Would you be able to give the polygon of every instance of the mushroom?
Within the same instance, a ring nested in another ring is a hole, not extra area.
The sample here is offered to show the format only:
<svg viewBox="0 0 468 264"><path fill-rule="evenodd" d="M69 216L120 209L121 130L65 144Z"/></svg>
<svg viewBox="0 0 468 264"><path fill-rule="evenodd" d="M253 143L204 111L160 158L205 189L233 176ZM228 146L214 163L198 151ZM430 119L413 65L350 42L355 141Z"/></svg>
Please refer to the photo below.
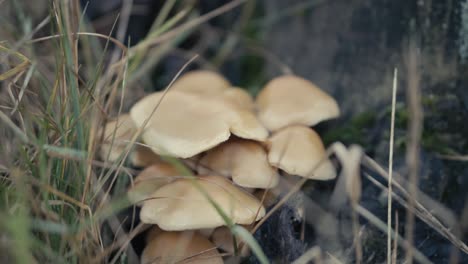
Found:
<svg viewBox="0 0 468 264"><path fill-rule="evenodd" d="M99 150L99 156L103 159L113 162L118 160L118 159L123 153L134 135L138 131L129 114L122 114L115 120L106 123L104 130L104 140ZM144 167L160 160L157 155L146 147L141 145L136 145L129 155L130 160L132 164L138 167Z"/></svg>
<svg viewBox="0 0 468 264"><path fill-rule="evenodd" d="M234 223L245 224L250 224L262 218L265 214L265 209L256 198L238 188L225 178L221 176L200 176L194 179L178 179L158 189L150 196L154 198L145 201L140 212L140 218L142 222L152 224L157 224L162 230L173 231L208 228L212 228L225 225L225 222L221 216L215 208L194 184L195 182L215 202Z"/></svg>
<svg viewBox="0 0 468 264"><path fill-rule="evenodd" d="M204 70L194 70L183 75L172 84L171 90L200 94L206 96L218 96L222 97L244 109L251 111L254 111L254 101L250 94L242 88L238 87L232 87L228 80L219 74L215 72Z"/></svg>
<svg viewBox="0 0 468 264"><path fill-rule="evenodd" d="M130 162L133 166L138 167L144 168L156 163L161 162L161 158L149 148L145 146L137 144L131 153L130 156Z"/></svg>
<svg viewBox="0 0 468 264"><path fill-rule="evenodd" d="M165 232L156 225L154 225L146 232L145 239L145 243L148 244L150 242L160 234L163 232Z"/></svg>
<svg viewBox="0 0 468 264"><path fill-rule="evenodd" d="M155 153L184 158L188 158L207 150L227 140L231 133L243 138L264 141L268 135L267 130L262 126L253 113L235 107L222 98L198 95L198 94L176 91L169 91L164 98L164 92L157 92L143 98L132 107L130 115L139 128L149 119L142 135L143 139ZM151 115L156 107L156 111Z"/></svg>
<svg viewBox="0 0 468 264"><path fill-rule="evenodd" d="M141 256L141 264L172 263L211 264L222 264L223 261L215 245L203 236L195 232L167 232L163 231L154 236L150 242L146 246Z"/></svg>
<svg viewBox="0 0 468 264"><path fill-rule="evenodd" d="M262 202L263 206L268 209L269 208L270 208L278 202L278 198L280 198L274 193L278 193L278 191L277 190L273 190L257 189L253 194L258 200Z"/></svg>
<svg viewBox="0 0 468 264"><path fill-rule="evenodd" d="M254 101L250 94L244 89L239 87L233 87L223 90L223 91L221 96L227 100L241 108L252 112L255 110L255 106Z"/></svg>
<svg viewBox="0 0 468 264"><path fill-rule="evenodd" d="M235 253L233 235L228 227L224 226L215 229L211 236L211 241L220 249L228 253L233 254ZM249 255L249 248L247 247L243 247L243 249L240 253L240 255L244 257ZM238 246L242 244L242 239L238 236L236 236L236 241ZM248 230L249 230L253 227L247 226L243 226Z"/></svg>
<svg viewBox="0 0 468 264"><path fill-rule="evenodd" d="M290 174L297 175L317 180L328 180L336 178L336 171L332 164L327 158L324 146L318 134L310 128L305 126L293 125L282 129L276 132L268 139L267 143L269 147L268 159L270 164Z"/></svg>
<svg viewBox="0 0 468 264"><path fill-rule="evenodd" d="M203 70L198 70L194 71L191 71L183 75L173 83L170 90L187 92L199 94L206 94L206 95L222 93L226 89L232 85L227 80L219 74L211 71Z"/></svg>
<svg viewBox="0 0 468 264"><path fill-rule="evenodd" d="M339 107L334 99L308 80L292 75L286 75L276 78L267 83L265 87L261 90L256 99L256 103L259 119L268 130L275 131L289 125L296 124L300 124L308 126L312 126L322 121L330 119L339 116Z"/></svg>
<svg viewBox="0 0 468 264"><path fill-rule="evenodd" d="M122 114L115 120L107 122L104 128L104 140L99 150L99 154L102 159L107 159L110 161L116 161L123 153L128 143L127 141L131 140L136 130L135 126L133 122L128 114Z"/></svg>
<svg viewBox="0 0 468 264"><path fill-rule="evenodd" d="M179 171L175 167L168 163L161 161L150 166L146 168L136 176L133 186L130 187L127 193L128 199L133 203L137 203L139 206L143 200L150 198L151 194L162 186L175 180L176 176L180 176Z"/></svg>
<svg viewBox="0 0 468 264"><path fill-rule="evenodd" d="M208 151L201 159L197 171L202 174L213 172L232 178L235 183L243 187L252 188L272 188L278 184L279 178L276 169L271 166L268 162L266 151L258 142L236 138L233 138Z"/></svg>

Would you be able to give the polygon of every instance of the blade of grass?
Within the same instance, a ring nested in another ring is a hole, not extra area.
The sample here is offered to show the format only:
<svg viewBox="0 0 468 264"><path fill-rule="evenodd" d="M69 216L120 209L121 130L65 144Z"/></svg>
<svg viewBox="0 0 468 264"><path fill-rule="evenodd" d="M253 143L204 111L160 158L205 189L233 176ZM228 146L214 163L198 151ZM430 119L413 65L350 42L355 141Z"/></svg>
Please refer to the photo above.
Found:
<svg viewBox="0 0 468 264"><path fill-rule="evenodd" d="M251 233L241 226L235 224L218 204L211 197L203 188L198 182L193 174L183 163L178 160L174 158L168 157L163 158L173 165L182 173L190 179L192 183L209 202L213 206L217 212L223 219L228 228L230 229L232 234L240 237L244 242L248 244L260 262L260 263L264 264L269 263L268 259L261 248L257 242L253 237ZM237 247L237 243L234 243L234 247Z"/></svg>
<svg viewBox="0 0 468 264"><path fill-rule="evenodd" d="M418 199L415 204L417 209L415 212L421 212L421 215L418 215L420 219L433 228L440 234L465 253L468 253L468 247L464 242L460 240L458 236L460 229L456 221L456 218L452 212L419 190L417 190ZM387 172L379 165L369 157L365 156L363 160L365 166L376 171L380 176L386 180L388 180ZM393 186L407 198L409 197L408 189L403 188L403 184L405 183L404 178L394 172L393 175L394 179L393 182ZM394 199L398 200L395 192L392 193ZM386 188L383 184L376 184L384 189ZM425 208L431 208L430 211ZM405 202L400 204L405 205ZM402 181L402 184L398 183Z"/></svg>
<svg viewBox="0 0 468 264"><path fill-rule="evenodd" d="M406 240L402 237L396 232L392 229L392 238L396 240L397 240L397 242L402 248L407 249L407 247L412 247L412 251L415 258L419 263L426 264L430 264L432 263L429 259L416 249ZM362 206L358 205L356 209L359 214L366 219L380 230L385 233L387 232L387 227L386 223L382 221Z"/></svg>
<svg viewBox="0 0 468 264"><path fill-rule="evenodd" d="M247 231L244 227L237 225L235 225L231 227L231 232L235 235L239 236L245 243L247 243L254 253L260 263L265 264L269 263L269 261L258 243L249 231Z"/></svg>
<svg viewBox="0 0 468 264"><path fill-rule="evenodd" d="M24 71L29 65L30 61L27 57L22 54L18 52L15 52L1 45L0 46L0 51L4 51L8 54L12 54L16 57L22 61L18 65L11 69L1 74L0 75L0 81L3 81L19 73Z"/></svg>
<svg viewBox="0 0 468 264"><path fill-rule="evenodd" d="M408 111L409 115L408 124L408 146L406 152L406 161L409 172L409 206L406 213L406 223L405 228L406 232L405 236L411 246L407 248L406 253L405 262L408 264L412 264L413 256L413 249L415 220L413 212L416 204L419 176L420 156L420 146L423 124L423 111L421 102L420 79L421 78L419 69L420 65L419 51L417 46L416 39L412 38L410 41L409 48L407 52L407 62L408 80L407 89Z"/></svg>
<svg viewBox="0 0 468 264"><path fill-rule="evenodd" d="M181 33L185 31L195 27L216 17L237 7L248 0L234 0L230 2L203 15L196 19L191 20L188 22L154 39L150 39L146 41L141 42L137 45L132 48L131 53L135 52L139 50L146 49L150 47L166 41L173 38L177 36Z"/></svg>
<svg viewBox="0 0 468 264"><path fill-rule="evenodd" d="M0 112L0 120L2 121L12 129L13 131L20 139L22 141L25 143L29 143L30 141L27 135L17 126L14 123L8 116L1 111Z"/></svg>
<svg viewBox="0 0 468 264"><path fill-rule="evenodd" d="M73 56L72 46L70 42L70 37L72 33L68 31L69 29L64 22L65 18L64 10L67 10L65 2L55 2L55 7L58 12L57 23L59 23L58 27L61 32L62 36L60 40L62 51L64 55L65 71L65 82L66 87L69 87L73 117L76 122L75 124L76 132L77 139L75 147L80 150L85 150L84 125L80 117L81 109L79 100L80 98L80 94L74 72L75 66L75 60Z"/></svg>
<svg viewBox="0 0 468 264"><path fill-rule="evenodd" d="M388 193L390 194L392 193L393 171L393 157L394 137L395 115L396 103L397 81L397 68L395 68L394 71L393 83L392 94L392 101L391 122L390 126L389 159L389 165L388 173L389 177L388 184ZM388 225L387 234L387 263L391 263L392 253L392 248L391 250L392 243L391 239L392 215L391 216L392 208L392 196L388 194L387 207L388 205L387 214L387 227Z"/></svg>
<svg viewBox="0 0 468 264"><path fill-rule="evenodd" d="M27 72L24 80L17 98L14 103L14 106L10 114L12 115L17 111L19 104L30 81L33 73L35 70L36 69L35 64L31 64L31 68L30 66Z"/></svg>

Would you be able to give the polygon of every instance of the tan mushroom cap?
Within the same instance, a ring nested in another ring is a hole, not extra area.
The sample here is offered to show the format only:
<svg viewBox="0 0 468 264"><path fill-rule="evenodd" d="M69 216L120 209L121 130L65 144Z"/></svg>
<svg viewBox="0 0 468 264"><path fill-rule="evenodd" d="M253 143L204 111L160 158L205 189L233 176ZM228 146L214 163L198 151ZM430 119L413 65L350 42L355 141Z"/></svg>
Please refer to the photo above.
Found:
<svg viewBox="0 0 468 264"><path fill-rule="evenodd" d="M133 186L130 187L127 193L128 199L133 203L137 203L140 205L142 201L151 197L151 194L164 185L173 181L177 178L175 177L180 175L179 171L175 167L168 163L162 161L146 168L136 176Z"/></svg>
<svg viewBox="0 0 468 264"><path fill-rule="evenodd" d="M165 185L154 192L151 196L155 198L145 201L140 213L140 218L142 222L152 224L157 224L162 230L173 231L218 227L226 224L223 219L212 205L194 184L191 179L179 179L171 183ZM245 224L250 224L257 220L261 219L265 214L265 210L256 198L238 188L225 178L221 176L201 176L194 179L228 216L234 223Z"/></svg>
<svg viewBox="0 0 468 264"><path fill-rule="evenodd" d="M130 161L133 166L140 167L144 168L156 163L161 162L161 158L149 148L145 146L141 145L136 145L133 151L131 152L130 157Z"/></svg>
<svg viewBox="0 0 468 264"><path fill-rule="evenodd" d="M116 120L110 121L104 126L104 140L99 150L99 156L103 159L109 158L107 159L112 162L117 160L123 153L128 145L129 145L132 138L137 131L137 129L129 114L121 114ZM130 151L129 156L130 161L134 166L141 167L145 167L160 160L158 155L157 155L148 148L141 145L135 144L134 148Z"/></svg>
<svg viewBox="0 0 468 264"><path fill-rule="evenodd" d="M205 174L213 172L232 178L235 183L243 187L252 188L272 188L278 184L279 178L276 169L269 164L266 151L259 143L253 141L236 138L232 138L207 152L205 156L200 160L198 170L199 174Z"/></svg>
<svg viewBox="0 0 468 264"><path fill-rule="evenodd" d="M254 111L255 107L254 101L252 97L245 89L238 87L233 87L223 90L223 91L221 96L227 100L231 102L241 108L250 111Z"/></svg>
<svg viewBox="0 0 468 264"><path fill-rule="evenodd" d="M267 83L265 87L261 90L256 99L256 104L260 121L271 131L275 131L289 125L300 124L308 126L312 126L322 121L334 118L339 116L339 107L334 99L308 80L292 75L285 75L274 79Z"/></svg>
<svg viewBox="0 0 468 264"><path fill-rule="evenodd" d="M228 253L233 254L235 253L234 246L233 235L228 227L224 226L216 228L211 236L211 240L218 248L223 250ZM245 250L242 250L241 255L242 256L244 257L249 255L249 252L248 247L244 247ZM238 245L238 249L240 249L239 246L243 241L240 237L236 236L236 241ZM244 226L247 230L251 229L250 226Z"/></svg>
<svg viewBox="0 0 468 264"><path fill-rule="evenodd" d="M206 238L195 232L165 232L163 231L155 236L146 246L142 253L141 260L142 264L184 263L199 264L222 264L223 261L215 245Z"/></svg>
<svg viewBox="0 0 468 264"><path fill-rule="evenodd" d="M171 87L171 90L186 92L207 96L220 96L237 105L241 108L252 111L254 110L254 101L250 94L246 90L239 87L231 87L230 82L221 75L215 72L206 70L194 70L196 71L191 71L183 75L178 79L174 83Z"/></svg>
<svg viewBox="0 0 468 264"><path fill-rule="evenodd" d="M99 151L99 154L102 159L108 158L109 161L116 161L123 153L126 147L130 143L126 142L131 140L136 131L136 128L132 120L128 114L122 114L114 120L107 122L104 128L104 139Z"/></svg>
<svg viewBox="0 0 468 264"><path fill-rule="evenodd" d="M131 117L138 127L143 126L145 120L149 118L148 123L142 135L143 139L155 153L184 158L188 158L211 148L228 139L231 132L239 137L261 141L265 140L268 135L267 131L251 112L239 109L222 99L214 97L175 91L169 91L163 99L163 92L154 93L142 99L133 106L130 112ZM153 110L156 106L160 103L155 113L151 116Z"/></svg>
<svg viewBox="0 0 468 264"><path fill-rule="evenodd" d="M171 90L186 92L201 94L215 94L220 93L224 90L231 86L228 80L221 75L215 72L204 70L197 70L195 71L191 71L182 75L180 78L175 81L171 87Z"/></svg>
<svg viewBox="0 0 468 264"><path fill-rule="evenodd" d="M329 180L336 178L336 172L334 167L330 161L326 158L315 170L315 168L326 156L325 148L318 134L310 128L303 126L296 125L284 128L274 133L268 140L269 149L268 160L272 165L281 169L290 174L309 178L317 180Z"/></svg>
<svg viewBox="0 0 468 264"><path fill-rule="evenodd" d="M279 196L275 194L275 191L262 189L257 189L253 194L264 206L267 209L273 206L278 202L279 198ZM262 200L263 198L263 202Z"/></svg>
<svg viewBox="0 0 468 264"><path fill-rule="evenodd" d="M147 232L145 236L145 243L148 244L150 242L160 234L164 232L163 230L156 225L153 225Z"/></svg>

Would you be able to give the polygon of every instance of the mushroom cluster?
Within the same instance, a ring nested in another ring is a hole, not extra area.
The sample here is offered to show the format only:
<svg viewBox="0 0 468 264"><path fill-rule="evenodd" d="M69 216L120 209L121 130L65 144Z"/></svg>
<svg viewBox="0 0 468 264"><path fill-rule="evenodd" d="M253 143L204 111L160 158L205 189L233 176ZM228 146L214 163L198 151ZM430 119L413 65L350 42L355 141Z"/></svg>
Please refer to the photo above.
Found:
<svg viewBox="0 0 468 264"><path fill-rule="evenodd" d="M335 100L309 81L294 75L281 76L269 81L254 100L243 88L233 87L224 77L209 71L193 71L184 75L174 83L168 92L155 92L141 99L131 108L130 113L120 116L117 122L106 123L104 135L105 140L100 153L102 157L111 161L121 157L125 147L137 131L141 131L141 140L147 148L139 145L130 151L130 162L136 166L145 168L137 176L128 191L128 197L131 202L141 207L140 218L142 222L155 225L148 237L148 242L141 259L142 263L165 263L164 259L194 263L223 263L218 250L233 253L232 240L223 238L229 234L225 221L206 196L207 194L235 224L250 225L261 219L265 214L265 208L254 194L254 190L276 188L281 174L290 174L317 180L329 180L336 177L335 169L326 156L324 146L318 134L310 127L322 121L339 116L339 108ZM190 163L196 178L181 177L181 172L172 165L162 160L159 156L170 156ZM179 250L167 250L172 245Z"/></svg>

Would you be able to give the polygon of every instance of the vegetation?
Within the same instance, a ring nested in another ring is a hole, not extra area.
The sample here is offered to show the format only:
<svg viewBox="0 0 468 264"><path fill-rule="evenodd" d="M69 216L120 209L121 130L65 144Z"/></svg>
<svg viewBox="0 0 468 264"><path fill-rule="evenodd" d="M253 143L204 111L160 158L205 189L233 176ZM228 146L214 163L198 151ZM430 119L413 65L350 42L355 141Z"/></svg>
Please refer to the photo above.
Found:
<svg viewBox="0 0 468 264"><path fill-rule="evenodd" d="M131 1L125 1L109 32L98 33L86 15L87 7L76 0L24 1L0 0L0 142L0 263L137 263L142 249L138 241L146 227L138 222L138 215L124 194L136 171L126 160L137 139L132 139L122 156L115 162L104 162L96 154L103 137L102 124L127 110L143 94L166 87L180 72L192 67L224 70L228 61L234 59L243 71L230 73L254 96L266 81L265 67L272 64L279 73L292 73L291 69L259 45L263 25L257 17L262 15L254 1L234 0L203 15L194 1L166 0L143 39L136 41L128 37L127 30ZM418 249L418 233L413 241L403 234L410 232L401 219L395 227L395 220L387 233L386 202L380 203L377 196L387 194L389 178L386 165L380 165L369 157L380 151L375 142L386 142L392 137L389 131L391 111L395 110L395 153L389 153L403 160L409 145L414 144L434 156L463 163L457 165L456 172L466 173L466 130L448 131L429 121L444 119L444 125L451 128L464 121L461 116L452 116L451 110L439 111L444 102L452 101L462 108L462 99L452 95L437 96L422 94L420 106L426 113L420 140L413 141L410 124L417 121L405 102L383 107L380 111L370 110L317 127L341 169L340 180L329 184L311 183L305 191L300 191L306 180L297 181L282 194L277 204L267 212L267 217L276 218L282 206L296 206L287 202L294 195L304 195L305 208L315 208L320 216L311 223L303 223L316 231L318 239L311 235L300 241L306 248L297 263L306 263L310 260L343 261L369 263L385 260L388 235L392 237L393 262L404 259L403 252L410 252L418 262L430 263L431 259ZM433 236L454 248L453 254L447 254L454 263L468 252L463 230L468 208L464 198L453 197L451 190L458 189L458 182L451 178L440 193L440 197L407 191L413 186L404 178L395 173L392 196L397 206L390 216L394 219L408 207L404 220L414 214L418 222L427 226ZM205 26L208 21L234 11L240 9L241 19L231 32L216 32L222 40L201 50L184 50L179 47L190 42L196 33L214 30ZM234 223L217 207L232 232L243 238L252 249L255 256L244 260L266 262L271 261L269 253L263 251L261 238ZM183 58L183 63L178 63L175 70L161 65L161 61L168 56ZM291 9L278 14L277 20L294 15L308 15L304 7L300 10ZM192 174L179 160L167 159L187 175ZM368 156L362 153L360 147L347 148L335 142L342 142L346 145L359 144ZM465 210L452 211L455 198ZM262 21L270 27L276 22L270 18ZM319 243L334 239L333 247ZM231 57L238 46L242 47L241 53Z"/></svg>

